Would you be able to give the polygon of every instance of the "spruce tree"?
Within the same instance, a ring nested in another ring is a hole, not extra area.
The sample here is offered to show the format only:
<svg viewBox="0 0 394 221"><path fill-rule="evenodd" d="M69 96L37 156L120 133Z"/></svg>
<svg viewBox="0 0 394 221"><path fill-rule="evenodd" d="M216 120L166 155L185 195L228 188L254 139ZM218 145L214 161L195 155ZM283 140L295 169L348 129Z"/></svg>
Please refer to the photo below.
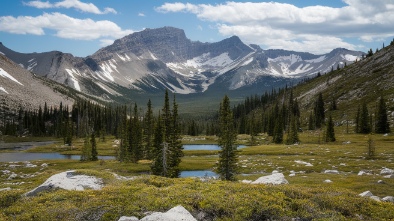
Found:
<svg viewBox="0 0 394 221"><path fill-rule="evenodd" d="M367 106L365 102L362 105L362 106L359 118L359 133L367 134L371 132L370 120Z"/></svg>
<svg viewBox="0 0 394 221"><path fill-rule="evenodd" d="M237 164L238 160L237 151L237 147L235 144L236 138L236 134L234 124L233 114L230 108L230 102L227 94L223 99L220 105L219 114L219 118L218 145L222 148L219 152L219 160L217 164L216 171L219 175L222 180L235 180L235 176L237 173Z"/></svg>
<svg viewBox="0 0 394 221"><path fill-rule="evenodd" d="M168 145L169 156L168 157L168 177L175 178L179 177L180 173L179 165L183 156L183 147L181 142L180 131L180 126L178 114L178 106L176 102L175 96L174 94L173 103L173 107L171 117L171 127Z"/></svg>
<svg viewBox="0 0 394 221"><path fill-rule="evenodd" d="M286 143L289 144L294 144L300 142L298 134L298 129L296 120L296 116L292 116L291 119L290 124L290 128L287 137Z"/></svg>
<svg viewBox="0 0 394 221"><path fill-rule="evenodd" d="M276 120L275 125L273 137L273 142L277 144L279 144L283 143L283 124L282 117L278 117Z"/></svg>
<svg viewBox="0 0 394 221"><path fill-rule="evenodd" d="M324 124L325 116L324 102L323 100L322 93L319 93L318 97L315 103L314 112L315 121L314 119L315 125L316 128L321 128L322 124Z"/></svg>
<svg viewBox="0 0 394 221"><path fill-rule="evenodd" d="M130 152L132 162L137 163L142 157L142 131L139 119L138 112L137 103L136 105L135 103L134 108L133 116L130 123L130 132L129 136L130 136L129 142L131 153Z"/></svg>
<svg viewBox="0 0 394 221"><path fill-rule="evenodd" d="M330 115L327 123L327 127L326 131L325 140L327 142L334 142L336 140L335 136L334 125L331 115Z"/></svg>
<svg viewBox="0 0 394 221"><path fill-rule="evenodd" d="M90 141L91 145L91 160L93 161L97 161L98 159L97 145L96 143L95 134L96 133L92 132Z"/></svg>
<svg viewBox="0 0 394 221"><path fill-rule="evenodd" d="M146 159L153 159L154 156L153 151L153 147L154 127L154 119L151 100L149 99L148 103L147 104L147 110L144 117L143 124L143 143L144 149L143 154Z"/></svg>
<svg viewBox="0 0 394 221"><path fill-rule="evenodd" d="M376 118L375 131L377 133L383 134L385 133L389 133L390 131L390 125L388 119L386 104L384 99L382 98L384 97L380 97L378 107Z"/></svg>
<svg viewBox="0 0 394 221"><path fill-rule="evenodd" d="M163 122L160 113L154 129L153 150L152 148L154 158L152 162L151 169L152 174L162 176L166 176L165 171L164 173L164 168L163 164L165 164L164 160L163 155L166 155L163 152L164 130L163 126Z"/></svg>
<svg viewBox="0 0 394 221"><path fill-rule="evenodd" d="M91 143L88 136L86 136L84 140L84 144L82 148L82 152L80 158L81 161L87 161L91 160L91 156L92 152Z"/></svg>

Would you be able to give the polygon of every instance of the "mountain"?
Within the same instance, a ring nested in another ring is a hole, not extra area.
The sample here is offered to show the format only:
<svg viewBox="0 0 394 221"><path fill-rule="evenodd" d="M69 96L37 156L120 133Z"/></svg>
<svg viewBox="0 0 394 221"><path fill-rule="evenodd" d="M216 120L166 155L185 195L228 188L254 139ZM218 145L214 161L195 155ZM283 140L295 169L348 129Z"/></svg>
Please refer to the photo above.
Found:
<svg viewBox="0 0 394 221"><path fill-rule="evenodd" d="M38 105L43 105L46 101L49 106L58 106L62 101L64 105L71 105L74 99L72 99L63 92L68 91L64 86L38 77L16 64L3 55L0 54L0 93L1 105L6 105L9 110L13 111L17 110L21 105L25 110L34 109L38 109Z"/></svg>
<svg viewBox="0 0 394 221"><path fill-rule="evenodd" d="M102 48L92 55L83 58L56 51L41 53L31 53L25 54L12 51L0 43L0 52L19 65L35 74L68 86L76 90L94 97L108 101L126 102L143 100L145 102L147 97L156 96L166 89L178 94L186 101L196 98L207 99L208 102L213 101L225 94L235 96L240 99L245 96L274 88L296 83L306 77L310 77L319 73L325 73L361 58L365 53L338 48L327 54L317 55L306 53L282 50L264 50L256 45L246 45L236 35L216 43L205 43L189 40L183 30L171 27L164 27L155 29L147 29L129 35L115 41L112 45Z"/></svg>

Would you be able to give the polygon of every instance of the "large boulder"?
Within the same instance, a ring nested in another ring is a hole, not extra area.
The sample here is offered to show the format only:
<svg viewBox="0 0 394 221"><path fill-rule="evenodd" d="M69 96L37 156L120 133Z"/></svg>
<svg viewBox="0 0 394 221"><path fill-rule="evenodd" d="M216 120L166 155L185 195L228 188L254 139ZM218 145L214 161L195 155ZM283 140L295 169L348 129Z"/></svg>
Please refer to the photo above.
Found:
<svg viewBox="0 0 394 221"><path fill-rule="evenodd" d="M270 184L274 185L287 184L289 183L285 178L283 174L281 173L277 173L270 175L261 177L256 180L250 183L253 184Z"/></svg>
<svg viewBox="0 0 394 221"><path fill-rule="evenodd" d="M159 212L155 212L145 217L138 221L198 221L182 206L178 205L164 213ZM139 220L135 217L129 217L123 216L117 221L137 221Z"/></svg>
<svg viewBox="0 0 394 221"><path fill-rule="evenodd" d="M383 168L380 173L382 175L390 175L394 174L394 170L392 169L387 168Z"/></svg>
<svg viewBox="0 0 394 221"><path fill-rule="evenodd" d="M52 176L49 178L42 184L36 188L26 193L25 196L34 196L41 192L53 190L58 188L68 190L73 190L82 191L86 189L100 190L103 185L102 179L97 178L93 176L81 175L76 174L75 171L67 171Z"/></svg>

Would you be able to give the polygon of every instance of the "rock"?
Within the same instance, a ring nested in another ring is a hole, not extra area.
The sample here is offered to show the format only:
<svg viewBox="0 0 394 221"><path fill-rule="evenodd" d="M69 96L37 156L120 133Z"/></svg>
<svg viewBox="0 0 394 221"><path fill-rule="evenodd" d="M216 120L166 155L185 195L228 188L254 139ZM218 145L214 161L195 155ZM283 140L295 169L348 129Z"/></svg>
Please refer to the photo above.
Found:
<svg viewBox="0 0 394 221"><path fill-rule="evenodd" d="M27 163L25 166L25 167L29 168L33 168L38 166L30 163Z"/></svg>
<svg viewBox="0 0 394 221"><path fill-rule="evenodd" d="M42 165L41 163L41 167L46 168L44 167L48 167L48 164L47 163L43 163Z"/></svg>
<svg viewBox="0 0 394 221"><path fill-rule="evenodd" d="M363 171L359 171L358 176L367 175L372 175L372 174L368 172L361 170Z"/></svg>
<svg viewBox="0 0 394 221"><path fill-rule="evenodd" d="M380 173L382 175L390 175L394 174L394 170L387 168L383 168Z"/></svg>
<svg viewBox="0 0 394 221"><path fill-rule="evenodd" d="M387 175L383 177L385 178L394 178L394 174L390 175Z"/></svg>
<svg viewBox="0 0 394 221"><path fill-rule="evenodd" d="M325 183L332 183L332 181L328 179L323 181Z"/></svg>
<svg viewBox="0 0 394 221"><path fill-rule="evenodd" d="M303 161L295 160L297 161L293 161L298 164L303 164L308 167L312 167L314 166L310 163Z"/></svg>
<svg viewBox="0 0 394 221"><path fill-rule="evenodd" d="M324 173L327 174L339 174L339 171L337 170L325 170Z"/></svg>
<svg viewBox="0 0 394 221"><path fill-rule="evenodd" d="M289 173L289 177L293 177L297 175L295 173L291 173L290 175Z"/></svg>
<svg viewBox="0 0 394 221"><path fill-rule="evenodd" d="M248 180L242 180L241 183L249 184L254 181Z"/></svg>
<svg viewBox="0 0 394 221"><path fill-rule="evenodd" d="M4 191L8 191L12 189L9 187L5 187L7 188L2 188L1 187L0 192Z"/></svg>
<svg viewBox="0 0 394 221"><path fill-rule="evenodd" d="M382 180L378 180L377 183L379 184L383 184L386 183Z"/></svg>
<svg viewBox="0 0 394 221"><path fill-rule="evenodd" d="M129 217L125 216L123 216L117 221L139 221L139 219L137 217L133 216Z"/></svg>
<svg viewBox="0 0 394 221"><path fill-rule="evenodd" d="M16 178L18 175L14 173L13 173L8 177L8 181L9 180Z"/></svg>
<svg viewBox="0 0 394 221"><path fill-rule="evenodd" d="M141 219L140 221L198 221L182 206L179 205L175 207L164 213L159 212L155 212Z"/></svg>
<svg viewBox="0 0 394 221"><path fill-rule="evenodd" d="M387 196L381 199L383 200L381 201L388 202L394 203L394 197L392 196Z"/></svg>
<svg viewBox="0 0 394 221"><path fill-rule="evenodd" d="M359 196L364 197L370 197L374 195L369 191L366 191L360 194L359 195Z"/></svg>
<svg viewBox="0 0 394 221"><path fill-rule="evenodd" d="M289 183L285 178L283 174L281 173L277 173L270 175L261 177L256 180L250 183L253 184L270 184L274 185L287 184Z"/></svg>
<svg viewBox="0 0 394 221"><path fill-rule="evenodd" d="M91 189L98 190L102 188L103 184L102 180L98 178L92 176L80 175L76 175L74 171L67 171L52 176L49 178L42 184L36 188L30 191L25 194L27 196L34 196L43 191L47 191L59 188L67 190L75 190L82 191L86 189Z"/></svg>
<svg viewBox="0 0 394 221"><path fill-rule="evenodd" d="M280 172L277 170L273 170L271 174L276 174Z"/></svg>
<svg viewBox="0 0 394 221"><path fill-rule="evenodd" d="M376 196L370 196L370 199L372 199L378 202L382 202L381 201L380 197Z"/></svg>

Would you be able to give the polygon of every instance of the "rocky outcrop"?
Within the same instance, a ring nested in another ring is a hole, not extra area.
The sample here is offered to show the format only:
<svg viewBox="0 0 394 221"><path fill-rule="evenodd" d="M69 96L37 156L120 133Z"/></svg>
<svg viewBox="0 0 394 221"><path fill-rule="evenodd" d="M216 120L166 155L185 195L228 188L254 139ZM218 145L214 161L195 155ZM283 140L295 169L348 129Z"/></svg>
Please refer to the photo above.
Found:
<svg viewBox="0 0 394 221"><path fill-rule="evenodd" d="M249 184L268 184L275 185L288 184L289 182L287 181L282 173L274 173L274 174L266 176L261 177L254 181Z"/></svg>
<svg viewBox="0 0 394 221"><path fill-rule="evenodd" d="M79 175L74 171L67 171L52 176L49 178L42 184L36 188L26 193L25 196L35 196L41 192L54 190L59 188L61 189L82 191L86 189L100 190L103 185L102 179L91 176L83 175Z"/></svg>
<svg viewBox="0 0 394 221"><path fill-rule="evenodd" d="M183 206L179 205L164 213L160 212L155 212L145 217L140 220L134 216L130 217L123 216L117 221L197 221Z"/></svg>

